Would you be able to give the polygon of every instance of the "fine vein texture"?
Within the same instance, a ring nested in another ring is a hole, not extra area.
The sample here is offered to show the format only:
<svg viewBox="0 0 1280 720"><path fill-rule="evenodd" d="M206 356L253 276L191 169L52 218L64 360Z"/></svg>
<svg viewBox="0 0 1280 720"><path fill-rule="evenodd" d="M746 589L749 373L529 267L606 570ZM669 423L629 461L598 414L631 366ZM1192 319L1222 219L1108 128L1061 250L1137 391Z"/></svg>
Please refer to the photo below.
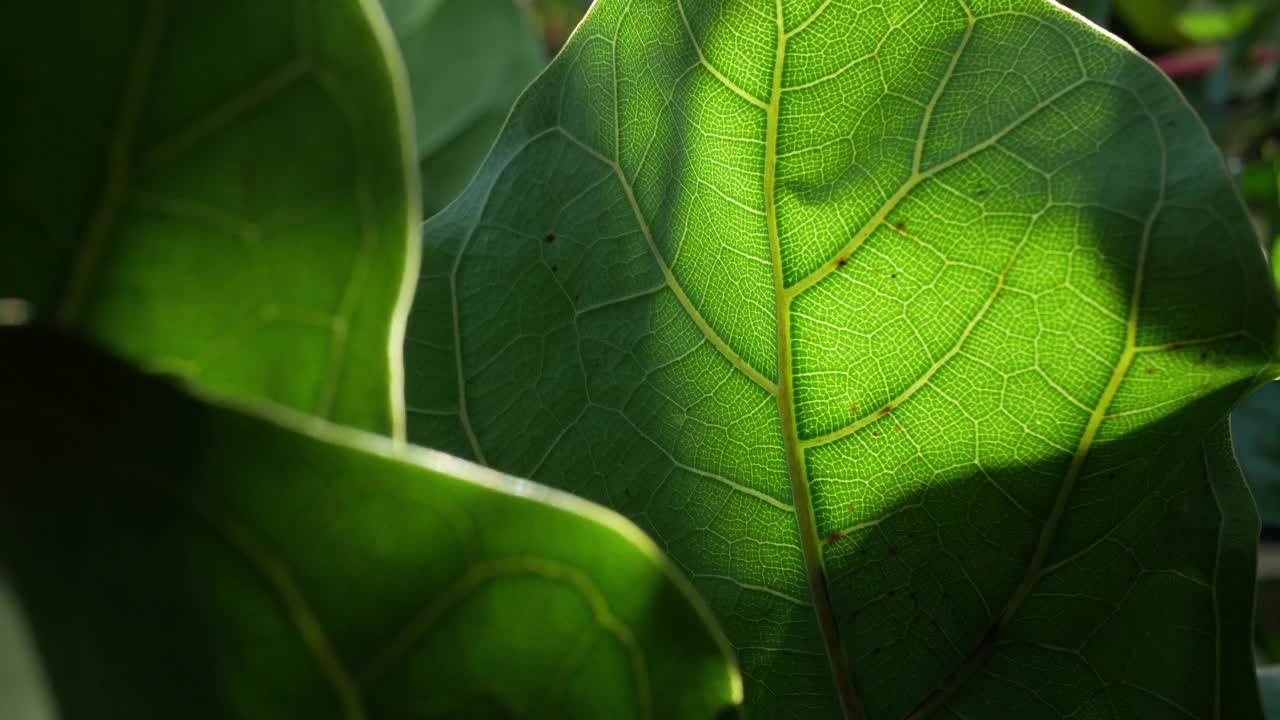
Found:
<svg viewBox="0 0 1280 720"><path fill-rule="evenodd" d="M1060 7L1040 0L598 0L561 55L520 99L491 155L466 194L425 226L423 271L406 345L410 437L602 502L632 517L680 564L717 613L743 664L749 714L764 718L1256 718L1259 714L1248 634L1256 517L1221 426L1232 405L1265 377L1274 377L1275 303L1262 253L1213 144L1174 86L1137 54Z"/></svg>
<svg viewBox="0 0 1280 720"><path fill-rule="evenodd" d="M179 373L220 391L270 400L352 426L387 434L403 435L402 380L398 355L418 261L416 235L420 212L408 93L395 43L376 0L273 0L206 3L169 0L76 1L22 4L7 10L0 34L8 58L0 72L12 100L0 122L0 208L5 218L4 262L0 263L0 298L23 299L39 320L87 334L153 369Z"/></svg>
<svg viewBox="0 0 1280 720"><path fill-rule="evenodd" d="M422 191L424 212L428 217L442 209L466 187L494 141L516 96L547 62L541 39L526 12L512 0L381 0L402 51L413 91L419 162L424 180Z"/></svg>
<svg viewBox="0 0 1280 720"><path fill-rule="evenodd" d="M0 389L10 411L0 416L0 563L30 617L62 719L177 718L588 718L712 718L735 715L743 689L728 646L703 603L653 543L628 521L596 505L431 451L416 450L265 405L253 411L201 400L82 344L37 331L0 329Z"/></svg>

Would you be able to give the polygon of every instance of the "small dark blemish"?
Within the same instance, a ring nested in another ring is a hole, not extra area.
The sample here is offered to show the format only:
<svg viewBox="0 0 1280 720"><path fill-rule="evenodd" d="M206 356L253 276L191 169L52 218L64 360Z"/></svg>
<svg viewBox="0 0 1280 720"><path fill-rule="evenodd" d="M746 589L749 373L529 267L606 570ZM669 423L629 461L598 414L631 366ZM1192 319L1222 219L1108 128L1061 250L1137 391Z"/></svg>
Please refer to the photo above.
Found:
<svg viewBox="0 0 1280 720"><path fill-rule="evenodd" d="M837 531L831 533L825 540L825 544L829 545L833 544L844 536L844 532Z"/></svg>
<svg viewBox="0 0 1280 720"><path fill-rule="evenodd" d="M894 229L900 232L905 232L907 227L907 223L904 219L899 221L894 224Z"/></svg>
<svg viewBox="0 0 1280 720"><path fill-rule="evenodd" d="M856 508L855 504L851 503L848 508L850 513L854 513L856 512Z"/></svg>
<svg viewBox="0 0 1280 720"><path fill-rule="evenodd" d="M891 598L896 597L896 590L890 590L887 592L887 596Z"/></svg>
<svg viewBox="0 0 1280 720"><path fill-rule="evenodd" d="M837 267L844 267L847 263L847 257L839 257L836 262Z"/></svg>
<svg viewBox="0 0 1280 720"><path fill-rule="evenodd" d="M1153 367L1148 367L1144 372L1148 375L1154 375L1156 371Z"/></svg>
<svg viewBox="0 0 1280 720"><path fill-rule="evenodd" d="M548 244L555 242L557 238L554 233L548 233L544 238L544 242Z"/></svg>
<svg viewBox="0 0 1280 720"><path fill-rule="evenodd" d="M890 405L886 406L880 410L880 415L886 415L893 411L894 407Z"/></svg>
<svg viewBox="0 0 1280 720"><path fill-rule="evenodd" d="M895 547L890 547L887 552L888 556L892 557L896 557L898 553L898 549Z"/></svg>
<svg viewBox="0 0 1280 720"><path fill-rule="evenodd" d="M859 411L858 410L856 403L851 403L850 406L850 411L855 414Z"/></svg>
<svg viewBox="0 0 1280 720"><path fill-rule="evenodd" d="M1185 344L1181 342L1175 342L1169 346L1171 350L1178 350L1184 348Z"/></svg>
<svg viewBox="0 0 1280 720"><path fill-rule="evenodd" d="M558 266L556 265L551 265L550 268L553 273L559 272L558 271Z"/></svg>
<svg viewBox="0 0 1280 720"><path fill-rule="evenodd" d="M873 431L872 435L874 436L872 437L878 438L880 437L880 433L877 431Z"/></svg>

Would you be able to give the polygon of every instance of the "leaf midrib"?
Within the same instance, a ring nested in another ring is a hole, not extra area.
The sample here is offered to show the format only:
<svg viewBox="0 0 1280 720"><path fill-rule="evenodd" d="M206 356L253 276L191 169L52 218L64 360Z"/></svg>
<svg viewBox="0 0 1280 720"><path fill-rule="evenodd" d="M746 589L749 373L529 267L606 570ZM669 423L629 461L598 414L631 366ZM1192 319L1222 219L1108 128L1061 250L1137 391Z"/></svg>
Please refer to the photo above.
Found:
<svg viewBox="0 0 1280 720"><path fill-rule="evenodd" d="M776 197L777 153L781 102L788 35L784 24L783 0L775 0L777 34L771 93L766 111L765 161L763 191L774 288L778 379L775 395L778 409L789 478L807 581L823 642L844 716L850 720L857 720L863 716L861 703L856 693L828 588L824 561L808 482L806 465L795 416L793 365L791 352L790 305L792 296L787 292L783 269ZM827 6L825 2L797 30L802 29Z"/></svg>

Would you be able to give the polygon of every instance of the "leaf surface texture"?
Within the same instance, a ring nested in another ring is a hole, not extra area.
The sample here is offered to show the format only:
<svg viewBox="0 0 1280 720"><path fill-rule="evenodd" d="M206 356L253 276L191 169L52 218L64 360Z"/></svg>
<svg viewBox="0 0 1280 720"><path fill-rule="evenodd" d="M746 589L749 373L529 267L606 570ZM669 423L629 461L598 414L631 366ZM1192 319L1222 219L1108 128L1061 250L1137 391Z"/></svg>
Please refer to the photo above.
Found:
<svg viewBox="0 0 1280 720"><path fill-rule="evenodd" d="M423 271L406 347L411 438L604 502L633 518L683 567L717 613L743 664L749 712L758 717L975 718L1256 718L1259 714L1247 628L1231 620L1249 615L1257 519L1222 426L1231 405L1274 370L1274 291L1257 241L1211 139L1174 87L1145 60L1058 6L1041 0L735 1L598 1L565 50L521 98L489 159L463 197L425 226Z"/></svg>

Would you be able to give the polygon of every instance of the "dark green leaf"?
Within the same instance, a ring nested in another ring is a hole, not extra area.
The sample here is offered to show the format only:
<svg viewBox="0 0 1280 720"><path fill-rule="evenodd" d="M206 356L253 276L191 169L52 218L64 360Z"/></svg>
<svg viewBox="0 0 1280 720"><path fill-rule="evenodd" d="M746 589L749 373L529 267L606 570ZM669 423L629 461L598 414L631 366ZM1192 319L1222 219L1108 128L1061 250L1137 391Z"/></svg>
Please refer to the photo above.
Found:
<svg viewBox="0 0 1280 720"><path fill-rule="evenodd" d="M7 10L0 35L7 56L0 75L11 98L0 124L0 153L4 158L0 205L6 219L6 254L0 269L0 298L22 298L40 319L85 333L152 368L174 371L235 395L267 398L337 421L382 433L403 432L398 357L402 319L395 310L417 267L414 234L420 216L407 90L395 44L375 0L239 0L213 3L164 0L74 0L56 3L24 3Z"/></svg>
<svg viewBox="0 0 1280 720"><path fill-rule="evenodd" d="M439 211L460 193L482 162L518 93L546 63L545 53L528 17L512 0L383 0L404 55L413 89L420 165L422 170L424 211L429 216Z"/></svg>
<svg viewBox="0 0 1280 720"><path fill-rule="evenodd" d="M822 717L913 718L1258 718L1249 623L1258 519L1229 446L1224 417L1241 396L1275 372L1275 298L1262 253L1216 149L1189 107L1156 67L1053 3L1035 0L725 3L714 0L600 0L556 61L526 92L469 191L425 227L425 261L407 346L411 437L609 504L635 519L681 564L721 618L748 677L748 710L759 717Z"/></svg>
<svg viewBox="0 0 1280 720"><path fill-rule="evenodd" d="M196 398L79 345L26 330L0 330L0 385L7 407L0 419L0 555L31 618L64 720L128 718L408 718L453 717L706 718L733 711L742 689L728 649L705 608L654 545L630 523L598 506L430 451L412 449L276 409L250 413Z"/></svg>

